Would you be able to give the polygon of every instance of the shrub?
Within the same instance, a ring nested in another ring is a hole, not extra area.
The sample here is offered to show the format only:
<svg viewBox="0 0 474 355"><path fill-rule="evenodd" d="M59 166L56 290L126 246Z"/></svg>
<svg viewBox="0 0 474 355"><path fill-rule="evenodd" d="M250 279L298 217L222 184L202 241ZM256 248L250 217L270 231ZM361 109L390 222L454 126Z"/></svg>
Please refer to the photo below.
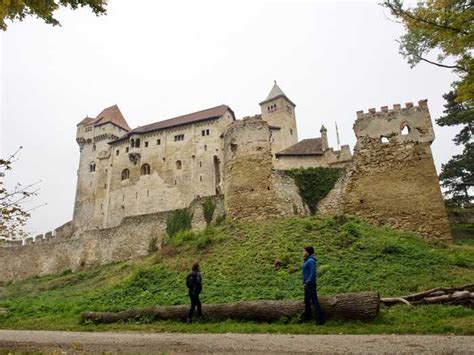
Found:
<svg viewBox="0 0 474 355"><path fill-rule="evenodd" d="M310 210L311 214L315 214L317 210L317 206L321 199L323 199L329 192L333 188L341 173L341 169L335 168L313 167L311 168L306 168L292 169L287 172L294 180L298 188L301 197Z"/></svg>
<svg viewBox="0 0 474 355"><path fill-rule="evenodd" d="M151 254L157 251L158 249L157 244L158 238L156 237L154 237L150 240L148 248L148 253Z"/></svg>
<svg viewBox="0 0 474 355"><path fill-rule="evenodd" d="M215 208L215 204L212 198L208 197L206 197L202 203L203 211L204 218L208 226L212 221L212 219L214 214Z"/></svg>
<svg viewBox="0 0 474 355"><path fill-rule="evenodd" d="M166 231L169 237L173 237L180 231L187 230L191 229L193 216L189 209L185 208L183 209L178 209L171 212L168 216L166 224Z"/></svg>

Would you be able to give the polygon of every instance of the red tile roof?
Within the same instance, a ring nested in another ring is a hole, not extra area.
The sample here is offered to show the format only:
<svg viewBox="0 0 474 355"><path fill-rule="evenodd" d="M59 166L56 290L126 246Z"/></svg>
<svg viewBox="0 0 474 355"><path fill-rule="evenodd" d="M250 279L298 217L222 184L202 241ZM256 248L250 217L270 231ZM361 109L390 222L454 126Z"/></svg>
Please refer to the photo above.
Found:
<svg viewBox="0 0 474 355"><path fill-rule="evenodd" d="M230 110L233 114L233 111L226 105L221 105L216 107L215 107L180 116L173 118L138 127L130 131L126 134L119 138L118 140L122 140L135 133L139 134L173 127L194 123L201 121L212 119L216 119L224 115L227 110Z"/></svg>
<svg viewBox="0 0 474 355"><path fill-rule="evenodd" d="M126 121L117 105L112 106L105 109L95 118L87 117L81 121L78 125L89 125L93 124L94 126L98 126L103 124L110 123L114 124L119 127L129 132L131 129Z"/></svg>
<svg viewBox="0 0 474 355"><path fill-rule="evenodd" d="M312 138L310 139L305 139L277 153L276 152L276 156L291 156L312 155L323 155L322 145L321 138Z"/></svg>

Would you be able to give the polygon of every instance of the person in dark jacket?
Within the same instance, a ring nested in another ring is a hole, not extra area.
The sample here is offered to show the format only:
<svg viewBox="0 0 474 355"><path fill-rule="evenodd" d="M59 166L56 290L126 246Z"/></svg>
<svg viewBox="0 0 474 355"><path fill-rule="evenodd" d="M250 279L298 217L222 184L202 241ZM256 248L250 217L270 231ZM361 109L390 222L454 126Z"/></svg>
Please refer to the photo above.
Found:
<svg viewBox="0 0 474 355"><path fill-rule="evenodd" d="M195 263L192 267L192 272L188 274L186 280L186 284L188 288L188 292L191 302L191 306L188 315L187 323L191 323L194 312L197 306L197 316L200 317L202 316L201 302L199 296L202 290L202 277L200 271L199 263Z"/></svg>
<svg viewBox="0 0 474 355"><path fill-rule="evenodd" d="M325 324L325 316L323 311L320 306L317 295L317 289L316 282L317 274L316 263L316 259L314 255L314 249L311 245L304 248L304 261L302 265L302 273L304 290L304 294L305 310L301 317L302 321L308 321L311 317L311 304L315 307L316 313L316 323L320 325Z"/></svg>

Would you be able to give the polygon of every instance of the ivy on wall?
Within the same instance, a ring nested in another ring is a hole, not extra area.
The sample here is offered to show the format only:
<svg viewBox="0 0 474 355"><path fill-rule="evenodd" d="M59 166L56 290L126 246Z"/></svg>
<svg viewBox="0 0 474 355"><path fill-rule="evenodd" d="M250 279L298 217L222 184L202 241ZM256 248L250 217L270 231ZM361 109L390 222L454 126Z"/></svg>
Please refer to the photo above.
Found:
<svg viewBox="0 0 474 355"><path fill-rule="evenodd" d="M309 168L301 168L288 170L287 174L294 179L299 191L300 196L308 207L311 214L315 214L317 210L317 206L320 200L324 198L334 186L341 174L342 169L336 168L314 167Z"/></svg>
<svg viewBox="0 0 474 355"><path fill-rule="evenodd" d="M169 213L166 224L166 231L168 236L171 237L175 236L178 232L191 229L192 225L192 221L193 215L187 207L183 209L178 209L173 211Z"/></svg>
<svg viewBox="0 0 474 355"><path fill-rule="evenodd" d="M206 197L202 203L204 219L205 219L207 225L208 225L212 222L213 214L214 216L215 207L216 207L214 202L212 198L208 197Z"/></svg>

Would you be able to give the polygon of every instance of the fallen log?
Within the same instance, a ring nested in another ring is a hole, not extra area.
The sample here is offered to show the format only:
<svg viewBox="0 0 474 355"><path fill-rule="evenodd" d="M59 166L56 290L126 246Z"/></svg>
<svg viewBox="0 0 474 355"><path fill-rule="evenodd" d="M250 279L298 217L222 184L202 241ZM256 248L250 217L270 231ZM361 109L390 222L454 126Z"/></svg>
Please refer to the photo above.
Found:
<svg viewBox="0 0 474 355"><path fill-rule="evenodd" d="M240 320L263 321L269 322L297 316L305 309L303 301L287 300L276 301L268 300L244 301L234 303L202 305L203 319L214 320L223 320L227 319ZM366 321L374 319L379 312L380 300L378 293L374 292L340 294L332 296L323 296L319 298L320 304L328 318L336 316L348 319L362 320ZM186 319L189 306L185 305L174 306L152 307L141 309L133 309L120 312L83 312L81 316L82 322L108 323L150 317L155 320L181 320Z"/></svg>
<svg viewBox="0 0 474 355"><path fill-rule="evenodd" d="M402 303L409 305L436 304L457 304L470 306L474 305L474 284L469 284L464 286L449 288L439 287L413 294L397 297L382 298L381 303L387 306L390 306L395 304Z"/></svg>

